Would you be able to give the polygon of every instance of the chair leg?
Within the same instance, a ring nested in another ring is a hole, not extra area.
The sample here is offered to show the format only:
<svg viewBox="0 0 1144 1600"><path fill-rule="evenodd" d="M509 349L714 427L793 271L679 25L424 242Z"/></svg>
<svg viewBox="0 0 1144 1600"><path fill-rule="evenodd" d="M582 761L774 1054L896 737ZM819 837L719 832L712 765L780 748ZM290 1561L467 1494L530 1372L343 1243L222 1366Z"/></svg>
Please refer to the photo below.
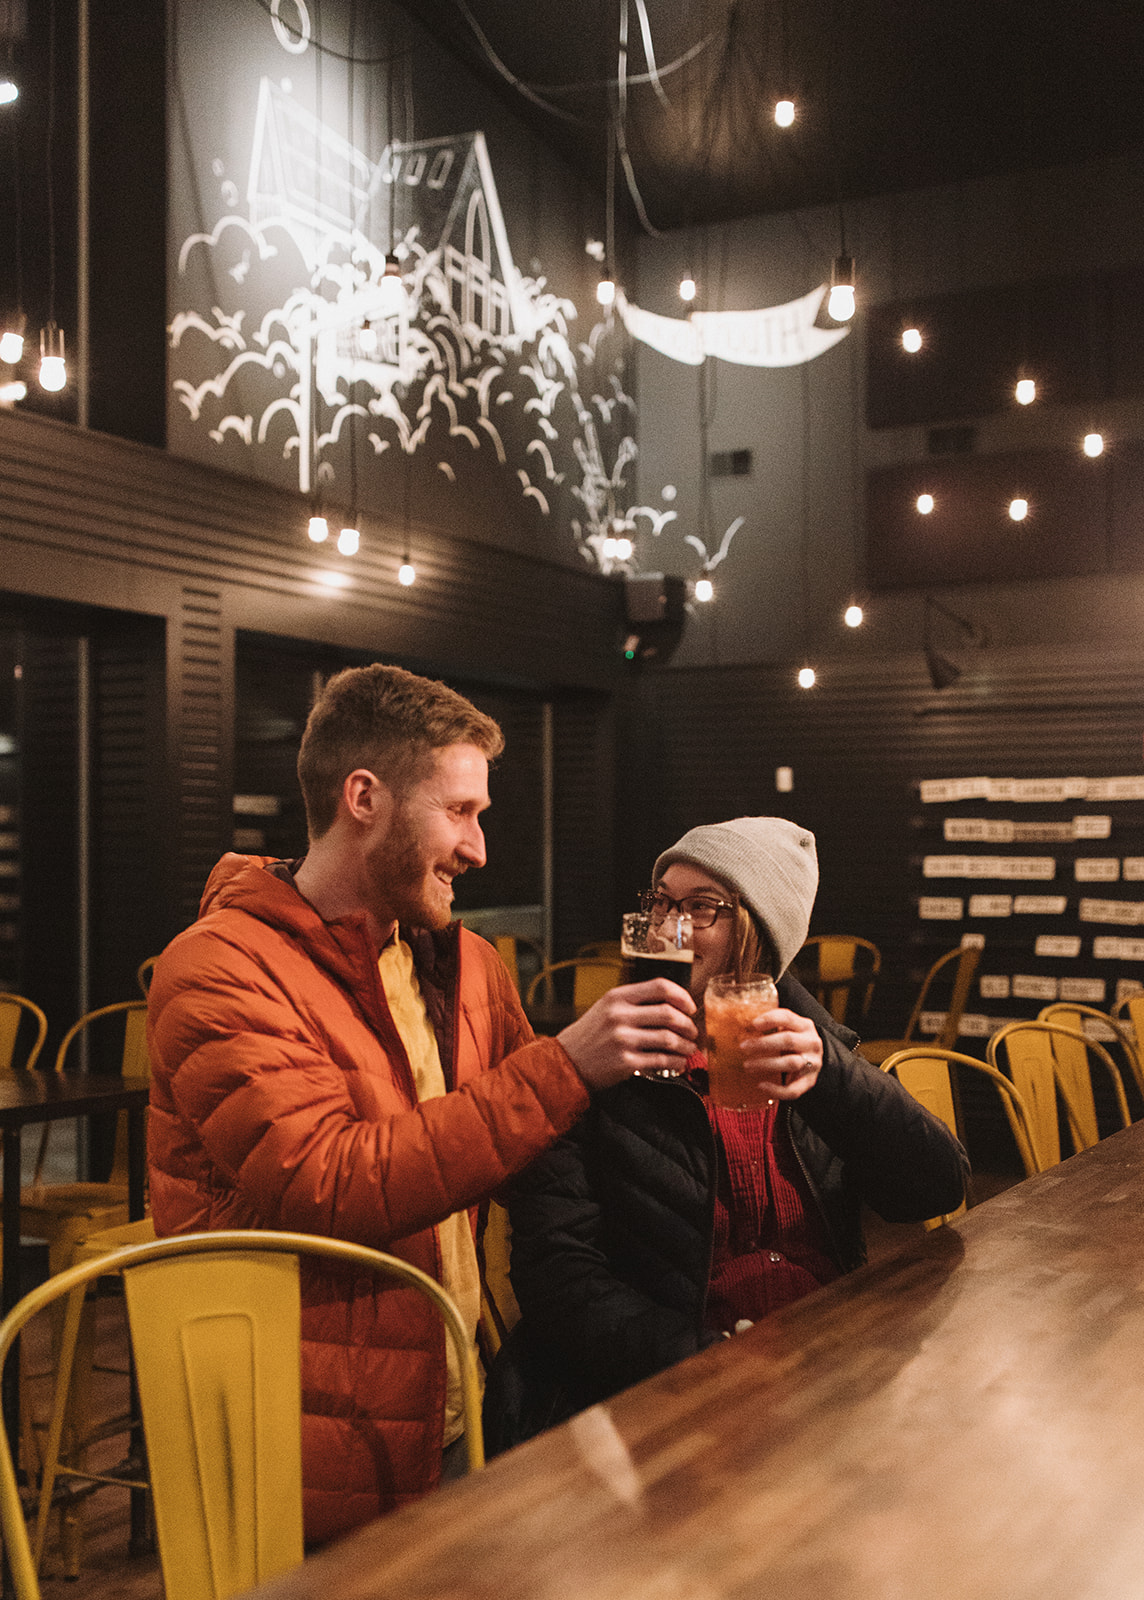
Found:
<svg viewBox="0 0 1144 1600"><path fill-rule="evenodd" d="M55 1485L58 1477L62 1441L69 1410L69 1401L76 1350L85 1303L85 1291L81 1288L69 1295L59 1342L56 1366L57 1377L52 1411L44 1453L44 1461L33 1549L33 1562L38 1573L43 1554ZM70 1557L65 1550L65 1562L79 1559L73 1548ZM64 1545L74 1545L74 1541L65 1534ZM64 1534L68 1517L62 1517ZM69 1577L77 1573L69 1571Z"/></svg>

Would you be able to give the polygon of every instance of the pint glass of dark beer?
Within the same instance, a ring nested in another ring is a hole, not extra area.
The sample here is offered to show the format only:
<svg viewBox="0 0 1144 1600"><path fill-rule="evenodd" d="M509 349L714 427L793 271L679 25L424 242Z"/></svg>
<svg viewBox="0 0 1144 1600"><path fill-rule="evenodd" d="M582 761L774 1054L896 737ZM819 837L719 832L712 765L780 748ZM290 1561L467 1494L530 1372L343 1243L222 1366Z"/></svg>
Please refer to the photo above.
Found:
<svg viewBox="0 0 1144 1600"><path fill-rule="evenodd" d="M654 926L649 912L624 913L622 932L622 982L626 984L646 981L656 977L665 977L689 990L694 956L692 945L692 919L688 914L677 912Z"/></svg>

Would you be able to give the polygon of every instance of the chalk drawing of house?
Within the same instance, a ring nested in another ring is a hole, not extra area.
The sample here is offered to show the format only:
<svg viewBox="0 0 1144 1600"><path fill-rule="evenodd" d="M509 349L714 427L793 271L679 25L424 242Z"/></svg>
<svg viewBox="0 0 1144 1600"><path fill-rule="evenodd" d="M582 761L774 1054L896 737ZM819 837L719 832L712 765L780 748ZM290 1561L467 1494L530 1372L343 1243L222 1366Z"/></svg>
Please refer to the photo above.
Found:
<svg viewBox="0 0 1144 1600"><path fill-rule="evenodd" d="M424 251L436 254L454 312L463 325L495 337L528 336L534 331L532 315L513 260L484 135L477 132L407 143L390 142L376 163L265 77L260 84L248 184L250 219L255 226L282 225L296 240L312 272L332 241L348 247L355 236L373 246L377 276L383 270L384 256L414 231Z"/></svg>

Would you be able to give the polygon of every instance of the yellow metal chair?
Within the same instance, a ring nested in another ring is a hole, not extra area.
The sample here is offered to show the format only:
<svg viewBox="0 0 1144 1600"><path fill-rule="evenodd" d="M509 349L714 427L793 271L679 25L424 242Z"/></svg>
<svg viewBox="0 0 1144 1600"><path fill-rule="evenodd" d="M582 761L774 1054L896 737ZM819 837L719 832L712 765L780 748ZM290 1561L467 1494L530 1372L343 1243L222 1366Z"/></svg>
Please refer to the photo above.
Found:
<svg viewBox="0 0 1144 1600"><path fill-rule="evenodd" d="M36 1425L46 1434L39 1471L39 1498L34 1540L34 1564L38 1574L41 1566L57 1482L61 1476L95 1484L109 1484L136 1490L148 1488L141 1464L135 1476L125 1476L122 1467L106 1474L84 1470L88 1451L99 1441L132 1431L135 1422L129 1411L98 1418L93 1416L92 1375L99 1369L94 1362L95 1339L90 1306L85 1305L86 1286L80 1286L68 1298L75 1306L55 1331L54 1396L49 1422ZM128 1246L154 1241L155 1233L151 1216L91 1233L73 1247L71 1266L103 1258ZM79 1576L80 1524L75 1503L60 1506L59 1548L67 1579ZM57 1302L52 1312L62 1310Z"/></svg>
<svg viewBox="0 0 1144 1600"><path fill-rule="evenodd" d="M439 1283L404 1261L359 1245L294 1233L228 1231L186 1235L131 1247L65 1271L25 1296L0 1326L0 1371L20 1330L37 1312L66 1296L68 1323L78 1319L76 1291L110 1269L123 1274L133 1354L148 1452L151 1488L166 1600L224 1600L297 1565L303 1556L299 1347L300 1333L299 1254L319 1256L358 1271L393 1277L422 1293L439 1311L460 1358L469 1470L483 1466L479 1388L475 1358L458 1309ZM39 1600L37 1579L10 1448L0 1429L0 1523L18 1600Z"/></svg>
<svg viewBox="0 0 1144 1600"><path fill-rule="evenodd" d="M881 968L881 955L875 943L857 936L813 935L806 940L795 961L798 977L837 1022L845 1024L852 1015L856 1021L866 1016L871 1002L875 979Z"/></svg>
<svg viewBox="0 0 1144 1600"><path fill-rule="evenodd" d="M158 959L155 955L144 959L139 965L136 974L136 980L142 995L146 998L148 994L155 964Z"/></svg>
<svg viewBox="0 0 1144 1600"><path fill-rule="evenodd" d="M590 941L578 947L576 954L578 958L599 959L620 959L622 954L622 942L616 939Z"/></svg>
<svg viewBox="0 0 1144 1600"><path fill-rule="evenodd" d="M1109 1073L1122 1125L1128 1127L1130 1119L1120 1071L1104 1046L1080 1032L1049 1021L1032 1020L1009 1023L989 1040L988 1060L996 1068L1008 1067L1008 1075L1019 1090L1029 1110L1035 1145L1043 1171L1062 1160L1057 1098L1059 1093L1074 1148L1077 1152L1098 1142L1099 1134L1091 1081L1090 1059L1094 1056Z"/></svg>
<svg viewBox="0 0 1144 1600"><path fill-rule="evenodd" d="M48 1241L50 1272L55 1273L70 1265L74 1245L89 1233L128 1221L128 1119L125 1112L118 1117L112 1170L106 1182L71 1182L46 1184L42 1181L51 1123L44 1125L32 1183L23 1190L21 1202L21 1229L27 1236ZM113 1018L121 1018L124 1032L119 1062L124 1079L147 1081L150 1075L146 1044L146 1000L113 1003L85 1014L67 1031L56 1055L55 1071L65 1072L74 1046L89 1029Z"/></svg>
<svg viewBox="0 0 1144 1600"><path fill-rule="evenodd" d="M47 1035L47 1017L40 1007L25 997L14 993L0 992L0 1071L9 1072L15 1069L17 1064L15 1058L17 1039L22 1021L30 1020L35 1023L36 1037L27 1049L20 1067L24 1070L33 1070Z"/></svg>
<svg viewBox="0 0 1144 1600"><path fill-rule="evenodd" d="M553 978L556 973L568 970L574 970L572 1005L576 1016L580 1016L608 991L619 984L622 971L622 961L618 958L583 958L578 956L548 964L540 969L530 984L526 996L526 1007L533 1005L542 983L545 987L545 1004L553 1004L555 994Z"/></svg>
<svg viewBox="0 0 1144 1600"><path fill-rule="evenodd" d="M1140 1094L1144 1098L1144 993L1128 994L1115 1005L1107 1018L1117 1030L1122 1043L1127 1038L1130 1044L1125 1044L1126 1053L1133 1076ZM1123 1016L1127 1012L1127 1022Z"/></svg>
<svg viewBox="0 0 1144 1600"><path fill-rule="evenodd" d="M1081 1034L1094 1044L1109 1046L1113 1041L1099 1039L1083 1025L1086 1018L1111 1031L1138 1088L1144 1093L1144 1075L1135 1039L1127 1025L1115 1016L1093 1007L1072 1002L1057 1002L1044 1007L1038 1014L1037 1020L1052 1023ZM1061 1071L1070 1072L1082 1082L1089 1082L1089 1065L1086 1048L1075 1041L1054 1038L1054 1053ZM1122 1103L1118 1097L1118 1111ZM1118 1072L1123 1087L1123 1076Z"/></svg>
<svg viewBox="0 0 1144 1600"><path fill-rule="evenodd" d="M931 966L923 982L903 1036L899 1038L862 1041L857 1047L859 1053L872 1064L879 1065L891 1055L912 1043L935 978L951 964L956 963L952 992L942 1027L932 1042L938 1048L949 1050L955 1049L961 1018L969 993L970 987L982 954L980 946L958 946L943 955Z"/></svg>
<svg viewBox="0 0 1144 1600"><path fill-rule="evenodd" d="M1041 1170L1030 1114L1022 1095L1014 1083L994 1066L953 1050L918 1043L896 1052L881 1063L881 1070L893 1073L914 1098L940 1119L957 1137L961 1138L950 1068L958 1064L988 1077L1000 1095L1026 1176L1031 1176Z"/></svg>

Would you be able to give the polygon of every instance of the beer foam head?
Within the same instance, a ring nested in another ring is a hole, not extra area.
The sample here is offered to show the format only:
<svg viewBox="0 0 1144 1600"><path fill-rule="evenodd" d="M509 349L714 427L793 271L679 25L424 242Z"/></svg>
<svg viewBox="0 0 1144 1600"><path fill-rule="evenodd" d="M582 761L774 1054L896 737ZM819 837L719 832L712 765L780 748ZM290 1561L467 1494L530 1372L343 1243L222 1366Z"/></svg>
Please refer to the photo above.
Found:
<svg viewBox="0 0 1144 1600"><path fill-rule="evenodd" d="M672 862L685 862L701 868L737 894L765 930L777 956L776 978L784 972L805 942L818 883L817 857L813 833L786 819L775 817L745 817L693 828L656 860L652 880L656 885Z"/></svg>

